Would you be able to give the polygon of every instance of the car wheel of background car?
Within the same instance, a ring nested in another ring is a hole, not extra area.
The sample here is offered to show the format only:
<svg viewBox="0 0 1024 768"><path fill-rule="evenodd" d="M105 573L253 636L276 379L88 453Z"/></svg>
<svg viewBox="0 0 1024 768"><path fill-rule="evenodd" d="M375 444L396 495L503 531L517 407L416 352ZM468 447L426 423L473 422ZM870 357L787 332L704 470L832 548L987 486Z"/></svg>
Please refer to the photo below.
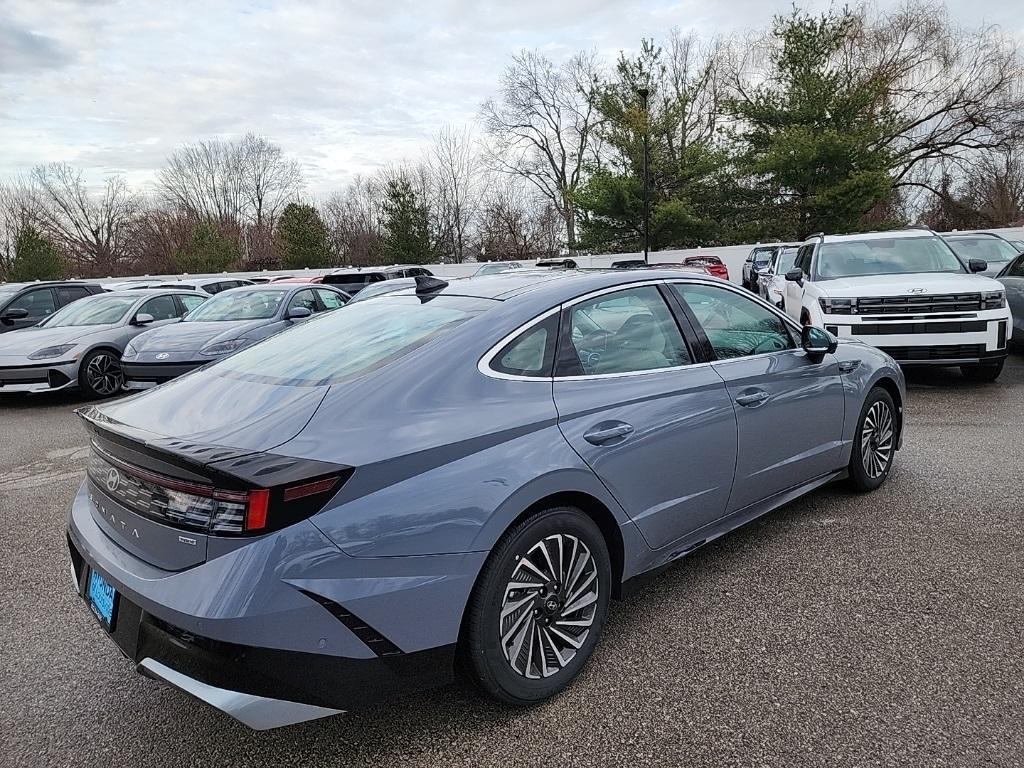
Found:
<svg viewBox="0 0 1024 768"><path fill-rule="evenodd" d="M90 353L83 359L80 367L79 382L81 388L89 397L109 397L121 391L124 381L119 354L109 350L97 350Z"/></svg>
<svg viewBox="0 0 1024 768"><path fill-rule="evenodd" d="M992 382L996 380L1002 372L1004 361L1000 361L994 364L971 366L961 366L961 374L968 380L976 382Z"/></svg>
<svg viewBox="0 0 1024 768"><path fill-rule="evenodd" d="M553 508L526 519L505 534L494 549L482 571L468 605L462 651L468 670L483 690L502 702L522 706L533 704L553 696L568 686L581 670L599 640L607 614L611 582L611 574L607 547L598 526L581 511L570 507Z"/></svg>
<svg viewBox="0 0 1024 768"><path fill-rule="evenodd" d="M857 491L869 491L878 488L885 481L891 468L896 448L898 426L895 407L891 395L881 387L876 387L869 392L863 406L854 439L854 444L849 467L850 481Z"/></svg>

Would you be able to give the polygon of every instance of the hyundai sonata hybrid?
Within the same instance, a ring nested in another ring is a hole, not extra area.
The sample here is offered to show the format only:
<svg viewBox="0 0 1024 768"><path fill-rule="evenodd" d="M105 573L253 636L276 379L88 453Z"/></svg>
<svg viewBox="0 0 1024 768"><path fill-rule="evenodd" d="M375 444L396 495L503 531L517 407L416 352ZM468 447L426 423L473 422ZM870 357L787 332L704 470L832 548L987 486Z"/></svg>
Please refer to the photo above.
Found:
<svg viewBox="0 0 1024 768"><path fill-rule="evenodd" d="M125 388L129 390L144 390L260 341L314 315L342 307L349 299L347 294L335 287L275 283L270 285L256 285L230 289L220 293L172 327L161 328L139 335L126 347L123 357Z"/></svg>
<svg viewBox="0 0 1024 768"><path fill-rule="evenodd" d="M82 410L92 443L87 475L70 509L68 536L76 588L103 631L139 669L261 730L326 715L417 688L442 684L459 668L501 702L526 706L554 695L576 678L602 634L612 597L729 531L829 482L846 478L859 491L883 484L902 440L904 378L884 352L797 323L745 290L708 276L672 271L520 271L451 282L420 276L416 287L360 303L289 330L145 393Z"/></svg>

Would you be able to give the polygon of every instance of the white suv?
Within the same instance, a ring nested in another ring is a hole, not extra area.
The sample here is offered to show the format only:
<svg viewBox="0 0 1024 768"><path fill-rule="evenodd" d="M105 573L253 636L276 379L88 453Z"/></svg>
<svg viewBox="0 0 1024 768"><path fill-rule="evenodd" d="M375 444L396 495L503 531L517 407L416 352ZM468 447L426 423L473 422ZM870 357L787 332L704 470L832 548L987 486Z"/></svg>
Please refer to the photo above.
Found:
<svg viewBox="0 0 1024 768"><path fill-rule="evenodd" d="M985 261L972 259L966 265L940 236L927 229L860 234L814 236L800 246L794 268L785 275L785 312L803 324L822 326L841 338L854 338L884 350L900 364L959 366L965 377L980 381L993 381L1000 375L1007 352L1007 338L1013 323L1002 283L978 274L987 268Z"/></svg>

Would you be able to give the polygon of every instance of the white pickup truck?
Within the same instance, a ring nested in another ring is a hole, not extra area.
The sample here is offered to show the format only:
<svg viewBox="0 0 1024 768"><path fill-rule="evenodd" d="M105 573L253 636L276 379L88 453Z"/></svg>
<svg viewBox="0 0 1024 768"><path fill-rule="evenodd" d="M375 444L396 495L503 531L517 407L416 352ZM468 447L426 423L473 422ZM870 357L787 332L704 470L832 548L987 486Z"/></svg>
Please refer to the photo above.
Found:
<svg viewBox="0 0 1024 768"><path fill-rule="evenodd" d="M985 261L972 259L965 264L939 235L925 228L887 232L812 236L800 246L794 268L786 274L785 311L800 323L822 326L840 338L855 338L885 351L900 364L958 366L966 378L977 381L993 381L1000 375L1007 352L1007 340L1013 326L1003 284L978 274L988 268Z"/></svg>

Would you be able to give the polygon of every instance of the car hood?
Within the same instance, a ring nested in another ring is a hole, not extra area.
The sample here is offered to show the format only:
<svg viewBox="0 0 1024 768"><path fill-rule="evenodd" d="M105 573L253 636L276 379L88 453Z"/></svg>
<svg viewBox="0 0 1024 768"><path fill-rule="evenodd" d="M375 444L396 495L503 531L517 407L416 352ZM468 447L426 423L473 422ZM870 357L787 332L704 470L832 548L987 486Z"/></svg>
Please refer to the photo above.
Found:
<svg viewBox="0 0 1024 768"><path fill-rule="evenodd" d="M97 407L103 418L114 426L121 425L134 435L145 434L144 441L158 443L173 439L250 451L268 451L296 436L313 416L330 387L290 387L259 383L216 374L207 369L200 369L140 394Z"/></svg>
<svg viewBox="0 0 1024 768"><path fill-rule="evenodd" d="M102 334L118 327L112 323L107 325L69 326L50 328L31 327L10 332L0 335L0 355L27 355L46 347L82 342L93 336Z"/></svg>
<svg viewBox="0 0 1024 768"><path fill-rule="evenodd" d="M845 298L876 296L898 296L905 295L914 288L916 293L923 289L922 295L948 294L952 293L997 291L1003 288L996 280L975 274L955 273L917 273L901 275L881 275L854 277L818 281L814 284L828 297Z"/></svg>
<svg viewBox="0 0 1024 768"><path fill-rule="evenodd" d="M273 319L200 322L179 322L146 331L135 338L132 343L132 347L137 353L182 352L198 351L209 344L240 337L251 331L272 323Z"/></svg>

